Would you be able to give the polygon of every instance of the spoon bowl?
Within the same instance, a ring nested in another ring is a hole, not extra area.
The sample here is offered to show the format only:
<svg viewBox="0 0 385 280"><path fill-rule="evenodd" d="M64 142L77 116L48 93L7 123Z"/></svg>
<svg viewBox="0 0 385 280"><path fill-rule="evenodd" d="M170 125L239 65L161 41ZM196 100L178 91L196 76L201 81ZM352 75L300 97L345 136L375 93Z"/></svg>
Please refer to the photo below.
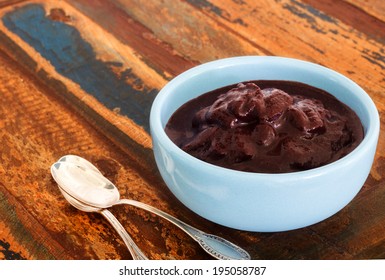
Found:
<svg viewBox="0 0 385 280"><path fill-rule="evenodd" d="M64 161L59 161L53 164L51 169L51 173L57 183L67 193L78 200L90 205L101 208L107 208L111 206L120 199L120 195L118 189L91 164L86 164L81 162L78 157L71 157Z"/></svg>

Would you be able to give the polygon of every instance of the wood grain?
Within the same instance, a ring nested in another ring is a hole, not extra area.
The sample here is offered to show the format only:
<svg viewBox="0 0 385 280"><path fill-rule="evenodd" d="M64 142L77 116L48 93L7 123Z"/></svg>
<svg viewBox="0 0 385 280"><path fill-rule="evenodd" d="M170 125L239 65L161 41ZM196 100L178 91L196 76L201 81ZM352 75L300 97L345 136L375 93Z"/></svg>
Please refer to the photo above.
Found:
<svg viewBox="0 0 385 280"><path fill-rule="evenodd" d="M344 209L332 217L318 224L294 231L274 233L254 233L235 230L214 224L189 211L169 191L158 173L153 156L148 118L152 102L159 91L170 79L193 66L219 58L242 55L272 55L298 58L324 65L345 75L363 87L376 103L383 128L385 104L385 61L383 3L375 0L315 1L309 0L243 1L195 0L171 1L108 0L26 1L0 1L0 186L0 259L128 259L132 258L117 234L100 215L78 211L64 200L49 172L50 165L64 154L77 154L90 160L98 166L108 178L118 186L122 197L133 198L157 207L201 229L227 238L248 250L253 259L355 259L384 258L385 194L385 141L382 128L375 160L370 175L358 196ZM112 209L140 247L153 259L211 259L197 244L172 225L134 207L120 206Z"/></svg>
<svg viewBox="0 0 385 280"><path fill-rule="evenodd" d="M130 158L84 121L70 111L66 106L50 97L49 89L30 79L2 55L0 70L2 74L0 91L3 101L0 106L0 116L7 116L6 121L1 121L1 137L2 145L1 162L1 200L2 224L7 226L1 233L1 240L5 245L7 240L15 240L9 249L26 259L67 259L71 258L90 259L99 258L103 259L130 258L129 254L116 233L98 215L83 213L70 206L61 195L49 172L50 165L63 154L79 154L94 162L112 180L119 186L122 195L143 201L165 210L177 216L181 214L182 207L165 188L159 178L143 170L137 170ZM203 253L186 236L177 230L167 231L172 226L136 209L127 210L117 206L114 212L133 235L141 246L153 258L190 258ZM187 250L175 252L172 248L179 248L173 242L186 244ZM21 245L32 241L27 250ZM169 202L176 206L175 210L169 209ZM142 231L151 235L141 236ZM160 248L160 251L152 248Z"/></svg>

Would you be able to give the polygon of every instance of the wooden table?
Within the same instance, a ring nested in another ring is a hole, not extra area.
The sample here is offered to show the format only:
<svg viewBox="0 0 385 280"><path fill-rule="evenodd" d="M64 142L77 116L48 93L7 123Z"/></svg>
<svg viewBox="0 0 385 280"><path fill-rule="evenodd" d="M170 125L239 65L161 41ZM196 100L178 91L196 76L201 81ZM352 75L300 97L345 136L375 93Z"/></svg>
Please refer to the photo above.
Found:
<svg viewBox="0 0 385 280"><path fill-rule="evenodd" d="M249 251L253 259L368 259L385 257L385 139L381 134L375 161L369 177L357 197L339 213L321 223L298 230L275 233L257 233L240 231L217 225L200 217L183 206L170 192L159 175L154 161L148 121L152 101L162 87L172 78L195 65L220 58L244 55L268 55L292 57L322 64L347 76L364 88L376 103L382 119L385 111L385 2L380 0L282 0L278 1L228 0L165 0L161 1L109 0L22 1L18 0L0 0L0 259L131 259L130 255L120 237L100 214L82 212L69 205L60 192L49 171L51 164L65 154L77 154L95 163L111 181L118 186L122 197L135 199L155 206L203 230L225 237ZM116 206L111 209L150 259L212 259L195 242L171 224L148 213L129 206Z"/></svg>

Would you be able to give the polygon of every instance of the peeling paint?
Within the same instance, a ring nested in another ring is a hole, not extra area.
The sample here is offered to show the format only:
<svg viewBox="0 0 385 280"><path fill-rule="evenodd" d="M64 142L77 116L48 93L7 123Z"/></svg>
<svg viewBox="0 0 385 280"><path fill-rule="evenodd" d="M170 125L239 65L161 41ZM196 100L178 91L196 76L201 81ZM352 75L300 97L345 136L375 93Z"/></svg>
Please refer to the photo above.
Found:
<svg viewBox="0 0 385 280"><path fill-rule="evenodd" d="M149 131L148 119L152 102L157 93L157 90L147 88L138 76L137 78L131 71L125 71L123 77L119 77L111 67L120 67L114 62L106 62L98 59L96 54L91 44L83 39L79 31L73 26L62 20L53 19L46 15L43 5L33 4L29 4L4 15L3 20L4 25L11 31L19 36L30 45L54 66L58 73L80 85L83 90L92 95L109 109L112 110L117 107L121 108L120 113L128 117L147 131ZM131 85L126 81L135 81L135 86ZM60 15L65 15L63 10Z"/></svg>
<svg viewBox="0 0 385 280"><path fill-rule="evenodd" d="M338 25L338 21L337 20L310 6L306 4L299 2L295 0L290 0L291 4L285 3L282 7L288 10L295 15L305 20L310 24L311 28L319 33L324 34L328 32L319 27L317 23L317 18L327 22L332 23Z"/></svg>
<svg viewBox="0 0 385 280"><path fill-rule="evenodd" d="M4 241L5 240L0 240L0 253L2 253L4 258L4 260L25 260L25 259L20 253L12 251L10 248L10 244L9 243ZM0 257L1 259L1 254Z"/></svg>
<svg viewBox="0 0 385 280"><path fill-rule="evenodd" d="M223 12L220 8L209 2L205 0L187 0L187 2L194 6L209 10L215 14L219 16L223 17Z"/></svg>
<svg viewBox="0 0 385 280"><path fill-rule="evenodd" d="M382 51L382 53L378 52L374 52L367 49L366 48L363 52L363 53L362 57L366 59L372 63L378 66L382 69L385 70L385 55Z"/></svg>
<svg viewBox="0 0 385 280"><path fill-rule="evenodd" d="M233 20L231 20L229 13L223 10L217 6L205 0L186 0L188 3L196 7L201 9L205 9L213 13L218 16L231 22L237 24L247 27L248 25L241 19L243 18L236 18ZM241 0L233 0L235 4L242 5L246 3Z"/></svg>
<svg viewBox="0 0 385 280"><path fill-rule="evenodd" d="M307 4L300 2L296 0L291 0L292 3L306 10L314 16L328 22L338 25L338 21L334 18Z"/></svg>

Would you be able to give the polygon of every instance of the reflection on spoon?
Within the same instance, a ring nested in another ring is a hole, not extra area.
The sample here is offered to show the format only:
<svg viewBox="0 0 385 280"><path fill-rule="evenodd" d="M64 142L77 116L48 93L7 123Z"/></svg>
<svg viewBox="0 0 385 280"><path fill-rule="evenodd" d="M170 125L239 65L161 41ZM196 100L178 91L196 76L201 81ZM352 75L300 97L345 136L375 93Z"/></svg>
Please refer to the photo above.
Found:
<svg viewBox="0 0 385 280"><path fill-rule="evenodd" d="M113 205L118 200L120 196L118 191L114 185L95 168L85 165L68 161L58 161L52 165L51 172L58 185L66 191L71 196L87 204L100 208L107 208Z"/></svg>
<svg viewBox="0 0 385 280"><path fill-rule="evenodd" d="M250 255L243 249L227 240L215 235L209 234L197 229L174 217L156 208L138 201L127 199L120 199L120 195L117 187L101 174L101 173L93 164L83 158L73 155L68 155L61 158L56 164L60 164L59 167L54 169L56 180L62 189L76 199L88 205L99 208L107 208L114 205L123 204L131 205L146 210L167 220L183 230L191 237L200 244L203 249L212 256L218 259L232 259L245 260L250 259Z"/></svg>

